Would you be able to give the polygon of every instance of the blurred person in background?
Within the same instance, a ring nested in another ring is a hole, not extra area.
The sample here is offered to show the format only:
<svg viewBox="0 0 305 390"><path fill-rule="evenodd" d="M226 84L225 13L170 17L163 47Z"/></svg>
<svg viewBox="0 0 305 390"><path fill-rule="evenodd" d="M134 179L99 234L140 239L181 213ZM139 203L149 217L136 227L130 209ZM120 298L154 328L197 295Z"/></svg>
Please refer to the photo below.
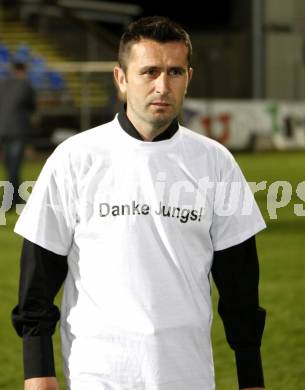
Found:
<svg viewBox="0 0 305 390"><path fill-rule="evenodd" d="M243 175L232 154L223 146L180 125L177 119L192 75L191 60L192 47L189 35L177 24L164 17L147 17L131 23L121 38L118 65L114 70L114 76L125 103L112 121L72 137L60 144L47 161L15 228L15 232L24 237L18 305L13 309L12 318L16 331L23 339L25 390L59 390L55 372L52 337L60 317L61 339L64 371L68 389L75 390L214 390L215 386L210 330L212 318L210 272L215 280L220 295L218 308L229 344L235 352L239 389L263 389L264 383L260 347L265 321L265 310L259 306L259 266L254 235L266 227L264 221ZM222 200L215 195L215 186L198 203L195 198L205 190L200 186L207 177L211 183L239 184L241 192L234 196L238 206L230 213L226 212L230 196L225 198L225 212L221 212ZM64 282L61 312L54 303L54 298ZM247 213L242 213L245 192L251 205Z"/></svg>
<svg viewBox="0 0 305 390"><path fill-rule="evenodd" d="M27 78L27 72L26 65L22 63L17 62L12 64L11 77L5 79L0 82L0 144L4 157L4 163L7 174L7 178L13 186L14 190L12 202L13 206L20 202L18 191L20 183L20 171L22 164L24 155L24 151L27 139L31 131L31 117L36 107L36 101L35 92Z"/></svg>

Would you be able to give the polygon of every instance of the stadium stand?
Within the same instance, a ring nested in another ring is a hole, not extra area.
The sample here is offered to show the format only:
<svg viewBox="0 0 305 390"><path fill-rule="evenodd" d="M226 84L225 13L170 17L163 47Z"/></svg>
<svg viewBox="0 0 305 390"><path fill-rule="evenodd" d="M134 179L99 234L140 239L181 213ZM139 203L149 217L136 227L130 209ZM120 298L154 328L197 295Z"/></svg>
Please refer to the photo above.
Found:
<svg viewBox="0 0 305 390"><path fill-rule="evenodd" d="M58 128L71 128L78 130L87 128L101 122L101 114L109 115L113 99L113 91L112 78L109 72L106 76L96 71L88 71L88 67L81 66L75 59L79 59L76 52L75 58L70 51L59 45L60 40L59 36L60 32L55 36L44 34L29 23L29 19L23 19L21 9L17 13L15 8L0 8L0 79L9 76L9 66L12 61L26 63L28 67L28 77L37 91L38 103L38 111L36 116L37 128L39 135L39 145L47 145L54 131ZM62 20L62 25L66 23L66 20Z"/></svg>

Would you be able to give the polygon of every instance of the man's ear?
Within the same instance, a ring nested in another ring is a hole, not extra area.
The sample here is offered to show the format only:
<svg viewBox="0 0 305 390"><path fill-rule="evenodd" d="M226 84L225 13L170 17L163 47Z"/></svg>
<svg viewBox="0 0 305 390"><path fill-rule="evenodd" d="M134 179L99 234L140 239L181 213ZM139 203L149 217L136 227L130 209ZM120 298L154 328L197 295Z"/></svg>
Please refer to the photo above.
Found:
<svg viewBox="0 0 305 390"><path fill-rule="evenodd" d="M119 66L115 66L113 73L115 81L120 91L124 96L126 92L126 82L127 82L125 73L123 69Z"/></svg>
<svg viewBox="0 0 305 390"><path fill-rule="evenodd" d="M187 90L189 85L192 78L193 72L193 68L188 68L188 80L187 85L185 91L185 95L187 94Z"/></svg>
<svg viewBox="0 0 305 390"><path fill-rule="evenodd" d="M193 74L193 68L190 67L188 70L188 86L192 78Z"/></svg>

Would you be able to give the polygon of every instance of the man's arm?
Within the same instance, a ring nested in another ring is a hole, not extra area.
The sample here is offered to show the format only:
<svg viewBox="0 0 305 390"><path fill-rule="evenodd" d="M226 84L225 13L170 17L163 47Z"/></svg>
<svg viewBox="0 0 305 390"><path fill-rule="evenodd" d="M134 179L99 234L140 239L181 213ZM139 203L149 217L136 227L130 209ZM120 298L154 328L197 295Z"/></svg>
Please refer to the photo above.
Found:
<svg viewBox="0 0 305 390"><path fill-rule="evenodd" d="M266 314L265 310L259 307L258 289L259 277L259 266L255 240L254 236L240 244L234 246L214 253L213 264L211 269L213 278L219 292L219 299L218 310L223 322L228 343L235 352L237 371L239 384L239 388L244 390L251 389L264 389L264 383L263 373L260 350L260 345L265 323L265 318Z"/></svg>
<svg viewBox="0 0 305 390"><path fill-rule="evenodd" d="M54 299L60 288L66 276L68 268L67 263L67 257L58 255L43 248L27 240L24 240L21 257L19 291L19 300L18 305L12 310L12 321L15 329L19 336L23 338L23 357L24 365L25 389L29 390L42 389L58 390L56 386L54 359L52 339L60 314L59 310L54 304ZM41 381L50 383L42 387L37 387Z"/></svg>

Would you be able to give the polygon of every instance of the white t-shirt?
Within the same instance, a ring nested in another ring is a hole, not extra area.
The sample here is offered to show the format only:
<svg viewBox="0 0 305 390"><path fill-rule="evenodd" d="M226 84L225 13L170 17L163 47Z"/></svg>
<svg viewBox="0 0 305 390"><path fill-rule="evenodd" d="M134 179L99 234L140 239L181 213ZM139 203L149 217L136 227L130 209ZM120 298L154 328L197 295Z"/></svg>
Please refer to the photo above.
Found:
<svg viewBox="0 0 305 390"><path fill-rule="evenodd" d="M65 282L61 313L61 334L64 365L67 380L73 390L209 390L215 388L210 332L212 318L209 274L214 252L240 243L264 228L265 224L247 184L232 155L220 144L180 126L177 132L169 139L156 142L145 142L132 137L122 129L116 117L111 122L72 137L60 144L47 161L36 183L32 193L15 227L15 231L27 239L55 253L68 256L69 271Z"/></svg>

